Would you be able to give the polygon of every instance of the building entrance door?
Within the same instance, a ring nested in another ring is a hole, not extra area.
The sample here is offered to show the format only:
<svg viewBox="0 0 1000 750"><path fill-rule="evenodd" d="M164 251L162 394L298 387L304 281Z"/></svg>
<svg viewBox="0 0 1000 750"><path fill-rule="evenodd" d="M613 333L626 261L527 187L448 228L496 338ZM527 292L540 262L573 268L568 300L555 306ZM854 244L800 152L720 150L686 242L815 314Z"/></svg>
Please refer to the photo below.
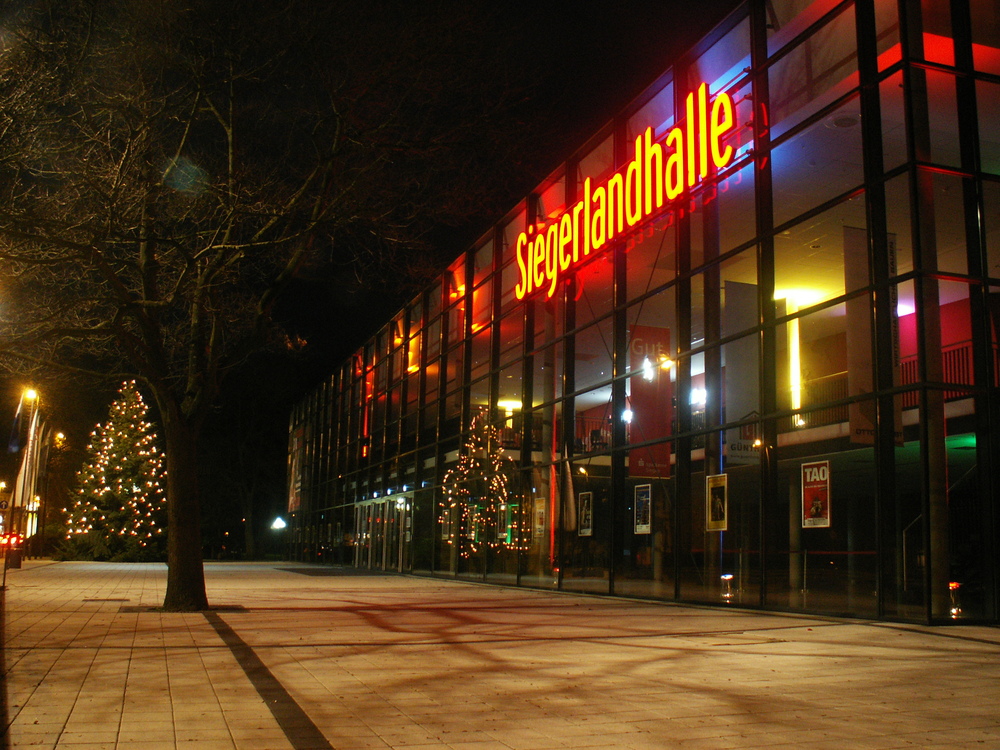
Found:
<svg viewBox="0 0 1000 750"><path fill-rule="evenodd" d="M356 536L355 567L377 570L391 570L401 572L407 569L409 564L411 498L408 493L358 504L355 511Z"/></svg>

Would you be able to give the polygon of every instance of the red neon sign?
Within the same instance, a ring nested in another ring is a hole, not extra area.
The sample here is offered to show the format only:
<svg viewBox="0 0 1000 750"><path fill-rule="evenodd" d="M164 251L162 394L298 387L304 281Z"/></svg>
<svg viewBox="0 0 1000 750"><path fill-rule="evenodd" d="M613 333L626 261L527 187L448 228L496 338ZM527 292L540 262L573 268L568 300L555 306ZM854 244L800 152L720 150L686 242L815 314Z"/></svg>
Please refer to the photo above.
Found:
<svg viewBox="0 0 1000 750"><path fill-rule="evenodd" d="M518 235L515 246L519 277L515 290L516 298L522 299L542 289L551 298L561 277L584 258L603 249L611 240L648 217L708 176L711 163L721 170L733 160L734 148L721 142L735 127L734 105L730 95L722 91L710 103L707 84L702 83L695 92L688 94L685 104L685 121L670 130L662 143L653 141L652 126L635 139L635 157L627 166L610 177L604 184L593 189L590 178L585 178L582 199L558 216L543 232L530 225Z"/></svg>

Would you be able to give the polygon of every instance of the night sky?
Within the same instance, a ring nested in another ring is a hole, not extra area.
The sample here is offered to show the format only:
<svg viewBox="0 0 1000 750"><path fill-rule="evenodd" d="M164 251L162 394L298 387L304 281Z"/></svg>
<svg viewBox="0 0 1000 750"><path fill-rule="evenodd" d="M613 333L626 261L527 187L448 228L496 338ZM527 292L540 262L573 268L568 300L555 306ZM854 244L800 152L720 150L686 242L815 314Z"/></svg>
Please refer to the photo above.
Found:
<svg viewBox="0 0 1000 750"><path fill-rule="evenodd" d="M524 129L529 142L505 194L497 196L498 215L433 230L428 236L442 265L453 259L593 133L738 4L733 0L614 2L599 0L572 2L530 2L518 0L501 4L468 0L462 7L482 14L488 37L507 52L501 72L524 97L510 128ZM382 278L346 283L343 269L328 276L300 281L276 313L287 330L308 340L308 346L294 360L273 352L254 359L221 400L224 405L251 399L270 415L265 429L274 431L268 458L282 474L288 408L387 321L420 287L406 279ZM119 383L74 382L65 376L33 377L8 374L0 380L0 424L7 439L22 388L30 384L42 390L44 408L54 429L65 431L80 459L89 433L105 415ZM0 478L13 484L18 457L0 451ZM226 440L224 427L219 431L210 430L205 439ZM219 409L218 420L225 424L227 410ZM202 444L211 462L212 447ZM281 496L275 492L274 504L280 508Z"/></svg>
<svg viewBox="0 0 1000 750"><path fill-rule="evenodd" d="M582 0L578 2L506 2L492 30L499 44L510 45L509 67L504 71L526 94L520 122L510 126L529 129L531 146L524 154L520 180L498 204L504 207L494 216L459 226L443 227L431 234L443 266L459 255L605 123L645 89L663 71L739 4L733 0L705 0L696 4L680 0L613 2L606 0ZM357 349L420 289L403 279L369 279L369 285L359 287L336 277L315 283L301 283L279 312L284 322L320 350L312 359L317 380Z"/></svg>

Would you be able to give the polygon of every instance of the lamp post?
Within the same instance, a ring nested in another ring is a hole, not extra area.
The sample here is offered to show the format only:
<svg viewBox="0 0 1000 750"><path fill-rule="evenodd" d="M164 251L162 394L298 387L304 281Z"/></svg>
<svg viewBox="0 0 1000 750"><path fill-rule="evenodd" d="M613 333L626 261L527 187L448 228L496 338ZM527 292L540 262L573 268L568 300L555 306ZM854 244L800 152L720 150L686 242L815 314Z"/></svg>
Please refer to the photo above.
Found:
<svg viewBox="0 0 1000 750"><path fill-rule="evenodd" d="M42 460L41 445L48 431L46 426L41 424L40 411L40 395L34 388L28 388L23 392L17 413L18 419L26 402L28 406L28 438L22 456L21 466L17 476L11 501L9 534L16 534L22 539L26 536L32 521L37 520L38 504L35 493ZM19 568L21 564L21 549L14 549L14 544L9 542L4 568Z"/></svg>

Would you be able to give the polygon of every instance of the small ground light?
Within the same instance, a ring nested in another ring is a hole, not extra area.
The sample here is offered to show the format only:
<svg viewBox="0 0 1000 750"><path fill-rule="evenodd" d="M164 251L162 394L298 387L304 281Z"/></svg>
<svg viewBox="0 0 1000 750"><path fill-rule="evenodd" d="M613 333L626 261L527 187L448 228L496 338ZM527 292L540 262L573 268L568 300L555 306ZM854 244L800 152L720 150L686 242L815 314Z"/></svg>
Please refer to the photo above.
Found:
<svg viewBox="0 0 1000 750"><path fill-rule="evenodd" d="M962 584L959 582L951 581L949 584L949 588L951 603L950 615L953 619L957 619L961 614L962 610L961 610L958 591Z"/></svg>
<svg viewBox="0 0 1000 750"><path fill-rule="evenodd" d="M275 530L279 530L283 529L287 527L287 524L280 516L275 519L271 525L271 529Z"/></svg>
<svg viewBox="0 0 1000 750"><path fill-rule="evenodd" d="M721 574L721 580L725 581L726 587L726 592L722 598L731 599L733 595L731 588L731 582L733 578L733 574L729 573Z"/></svg>

